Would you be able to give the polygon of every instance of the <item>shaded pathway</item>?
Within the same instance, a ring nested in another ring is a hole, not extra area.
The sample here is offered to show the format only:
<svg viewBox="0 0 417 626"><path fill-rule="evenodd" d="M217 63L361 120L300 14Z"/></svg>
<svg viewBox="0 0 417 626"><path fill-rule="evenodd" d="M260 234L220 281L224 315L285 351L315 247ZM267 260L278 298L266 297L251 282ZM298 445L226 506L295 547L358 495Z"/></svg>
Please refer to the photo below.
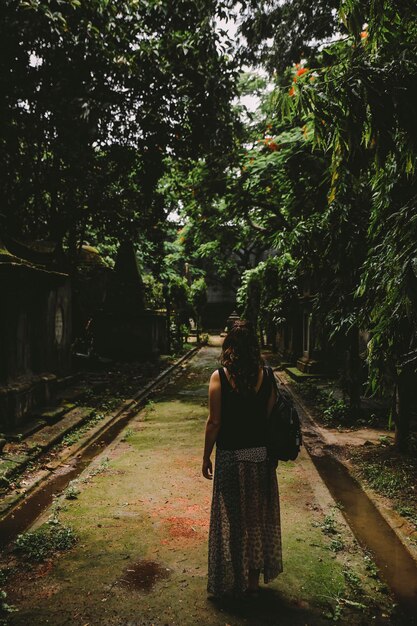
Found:
<svg viewBox="0 0 417 626"><path fill-rule="evenodd" d="M207 414L207 384L210 374L217 365L219 347L205 347L183 369L182 374L171 382L154 402L138 413L124 430L82 474L76 484L80 492L76 500L62 500L64 507L59 513L60 520L72 525L79 535L79 542L71 551L56 558L53 562L39 565L9 581L9 600L19 608L9 623L21 626L28 624L127 626L174 624L189 625L314 625L328 624L331 618L339 615L343 624L396 624L389 614L392 599L377 579L371 561L365 558L305 451L296 463L280 464L278 471L281 494L284 573L264 590L258 602L214 604L206 599L207 539L212 484L200 475L204 425ZM48 519L49 509L37 523Z"/></svg>

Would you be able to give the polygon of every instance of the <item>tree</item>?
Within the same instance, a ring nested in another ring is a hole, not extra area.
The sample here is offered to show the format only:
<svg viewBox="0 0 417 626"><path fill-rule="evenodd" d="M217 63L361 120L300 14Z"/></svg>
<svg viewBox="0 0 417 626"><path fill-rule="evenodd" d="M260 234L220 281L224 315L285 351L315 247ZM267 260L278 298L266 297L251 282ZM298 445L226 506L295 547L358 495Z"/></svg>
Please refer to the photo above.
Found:
<svg viewBox="0 0 417 626"><path fill-rule="evenodd" d="M268 336L272 338L272 346L275 350L276 329L279 325L285 323L293 311L297 300L298 291L296 270L297 264L288 253L284 255L271 257L260 263L254 268L243 273L241 286L238 291L237 296L239 311L244 318L250 320L261 332L262 339L264 328Z"/></svg>
<svg viewBox="0 0 417 626"><path fill-rule="evenodd" d="M355 293L359 310L359 321L370 329L372 335L369 361L372 390L393 388L397 398L396 431L398 445L403 452L408 446L412 396L415 385L417 363L413 356L416 344L415 259L417 255L414 213L416 204L416 163L417 133L414 122L416 110L417 68L415 19L417 11L415 3L394 4L388 0L372 0L366 4L353 0L341 3L340 14L349 36L344 40L334 43L324 51L328 63L316 74L314 82L305 81L298 86L289 102L293 111L299 107L313 116L316 142L331 154L332 191L329 198L336 201L344 196L343 173L348 170L356 181L365 182L369 196L369 212L365 257Z"/></svg>
<svg viewBox="0 0 417 626"><path fill-rule="evenodd" d="M240 31L245 37L245 44L241 50L242 58L251 63L262 64L271 74L281 72L294 63L299 62L303 57L310 67L320 62L320 50L324 42L328 41L341 27L338 17L339 0L318 0L314 3L307 0L284 0L280 2L276 0L246 0L242 3L242 11Z"/></svg>
<svg viewBox="0 0 417 626"><path fill-rule="evenodd" d="M167 1L152 3L123 0L116 3L105 0L67 1L4 0L0 9L3 50L0 63L0 85L5 96L1 101L0 166L3 176L1 204L9 234L50 238L74 253L86 230L97 225L108 234L134 237L139 230L149 232L163 228L165 214L155 190L164 169L167 152L179 159L215 154L230 143L235 122L228 103L235 93L235 68L229 52L229 41L215 29L214 19L225 15L224 3L187 1L175 4L175 12Z"/></svg>

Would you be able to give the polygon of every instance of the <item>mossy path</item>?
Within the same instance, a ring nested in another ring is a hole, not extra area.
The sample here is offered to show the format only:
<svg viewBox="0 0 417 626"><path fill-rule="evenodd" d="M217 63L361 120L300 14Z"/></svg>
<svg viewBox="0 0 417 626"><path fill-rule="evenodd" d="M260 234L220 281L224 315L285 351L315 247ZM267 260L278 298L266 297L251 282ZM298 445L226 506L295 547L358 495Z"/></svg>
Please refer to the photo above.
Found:
<svg viewBox="0 0 417 626"><path fill-rule="evenodd" d="M73 527L80 539L72 549L31 570L21 564L19 575L9 579L8 600L19 609L9 620L12 625L140 626L145 625L279 625L322 625L336 621L343 624L390 624L389 611L392 599L375 575L372 563L359 548L305 451L295 463L280 464L278 470L281 504L284 571L273 583L264 588L259 599L238 603L214 603L206 597L207 542L212 484L200 475L204 425L207 415L207 384L210 374L217 365L219 347L207 347L202 349L144 410L140 411L118 438L101 453L73 485L80 492L75 499L61 499L57 508L60 521ZM52 515L49 509L37 525Z"/></svg>

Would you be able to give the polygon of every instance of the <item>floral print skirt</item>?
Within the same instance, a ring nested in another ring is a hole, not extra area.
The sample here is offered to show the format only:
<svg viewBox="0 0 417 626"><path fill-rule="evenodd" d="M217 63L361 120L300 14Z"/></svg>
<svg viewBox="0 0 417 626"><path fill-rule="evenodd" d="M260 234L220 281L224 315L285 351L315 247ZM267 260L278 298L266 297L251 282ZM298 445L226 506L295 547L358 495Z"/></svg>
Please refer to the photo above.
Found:
<svg viewBox="0 0 417 626"><path fill-rule="evenodd" d="M274 579L283 570L282 557L279 495L276 471L268 460L265 446L238 450L225 450L217 449L216 454L210 522L208 558L208 593L216 597L231 593L236 594L243 593L248 587L249 570L261 570L265 584Z"/></svg>

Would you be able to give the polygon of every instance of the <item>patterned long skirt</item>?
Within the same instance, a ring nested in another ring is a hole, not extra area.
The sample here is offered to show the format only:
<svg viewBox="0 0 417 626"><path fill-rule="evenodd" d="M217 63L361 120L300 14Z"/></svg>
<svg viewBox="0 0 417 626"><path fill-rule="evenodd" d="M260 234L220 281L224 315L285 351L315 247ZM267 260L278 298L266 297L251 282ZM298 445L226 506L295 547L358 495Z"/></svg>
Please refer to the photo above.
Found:
<svg viewBox="0 0 417 626"><path fill-rule="evenodd" d="M276 471L267 459L266 448L259 447L237 450L223 450L217 449L214 476L209 535L208 566L208 593L218 597L229 593L238 594L244 592L248 587L249 570L261 570L265 584L274 579L283 570L282 557L280 513L278 485Z"/></svg>

